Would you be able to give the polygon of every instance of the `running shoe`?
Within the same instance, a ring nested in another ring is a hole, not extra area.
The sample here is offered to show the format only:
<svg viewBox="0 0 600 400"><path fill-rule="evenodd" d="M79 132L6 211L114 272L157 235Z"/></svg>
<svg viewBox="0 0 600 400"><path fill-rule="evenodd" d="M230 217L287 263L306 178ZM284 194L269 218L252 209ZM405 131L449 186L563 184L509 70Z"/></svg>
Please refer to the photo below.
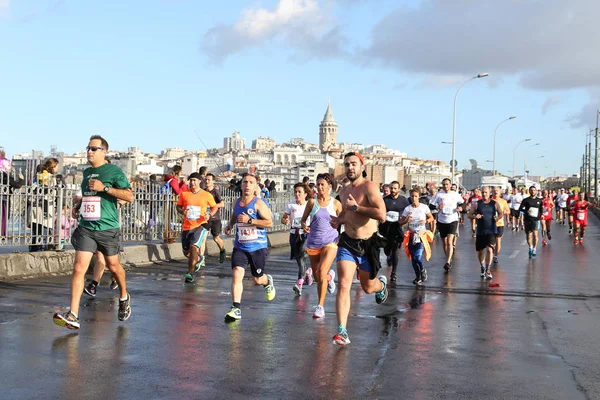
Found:
<svg viewBox="0 0 600 400"><path fill-rule="evenodd" d="M579 241L576 237L573 242L574 244L578 244L579 242Z"/></svg>
<svg viewBox="0 0 600 400"><path fill-rule="evenodd" d="M304 281L305 284L309 286L313 284L313 279L312 272L313 274L312 268L308 267L306 271Z"/></svg>
<svg viewBox="0 0 600 400"><path fill-rule="evenodd" d="M499 262L498 258L497 256L493 256L493 263L496 264Z"/></svg>
<svg viewBox="0 0 600 400"><path fill-rule="evenodd" d="M56 312L53 317L53 322L57 325L72 330L76 330L80 329L80 325L79 320L71 311L67 311L63 313Z"/></svg>
<svg viewBox="0 0 600 400"><path fill-rule="evenodd" d="M317 305L315 309L315 311L313 315L313 318L317 319L320 318L324 318L325 316L325 314L324 307L320 305Z"/></svg>
<svg viewBox="0 0 600 400"><path fill-rule="evenodd" d="M239 308L232 306L230 310L230 311L225 314L225 321L227 322L236 321L241 319L241 311Z"/></svg>
<svg viewBox="0 0 600 400"><path fill-rule="evenodd" d="M486 271L486 279L490 280L492 279L492 275L490 270L488 268Z"/></svg>
<svg viewBox="0 0 600 400"><path fill-rule="evenodd" d="M476 232L474 231L472 231L472 237L475 238L476 238Z"/></svg>
<svg viewBox="0 0 600 400"><path fill-rule="evenodd" d="M532 257L536 257L537 256L537 252L536 249L533 249L532 252Z"/></svg>
<svg viewBox="0 0 600 400"><path fill-rule="evenodd" d="M219 263L224 263L226 259L226 251L225 249L221 249L219 255Z"/></svg>
<svg viewBox="0 0 600 400"><path fill-rule="evenodd" d="M302 285L296 284L293 287L294 293L295 291L296 296L300 297L302 294Z"/></svg>
<svg viewBox="0 0 600 400"><path fill-rule="evenodd" d="M188 273L186 273L185 276L185 283L190 283L194 282L194 278L192 274Z"/></svg>
<svg viewBox="0 0 600 400"><path fill-rule="evenodd" d="M427 281L428 278L427 271L426 269L422 269L421 272L421 281L423 282Z"/></svg>
<svg viewBox="0 0 600 400"><path fill-rule="evenodd" d="M350 344L351 342L349 339L348 334L346 329L341 327L338 328L338 332L333 338L333 344L336 344L340 346L344 346Z"/></svg>
<svg viewBox="0 0 600 400"><path fill-rule="evenodd" d="M552 237L550 232L547 233L548 240L552 240Z"/></svg>
<svg viewBox="0 0 600 400"><path fill-rule="evenodd" d="M335 275L335 271L330 269L328 274L332 277L331 278L328 282L328 288L327 286L328 293L332 294L335 292L336 288L336 284L334 281Z"/></svg>
<svg viewBox="0 0 600 400"><path fill-rule="evenodd" d="M569 228L569 235L573 234L572 233L572 228Z"/></svg>
<svg viewBox="0 0 600 400"><path fill-rule="evenodd" d="M200 270L202 266L201 261L199 261L195 263L194 273L196 273Z"/></svg>
<svg viewBox="0 0 600 400"><path fill-rule="evenodd" d="M118 319L121 321L125 321L130 317L131 313L131 308L130 304L131 300L129 293L127 293L127 299L122 301L120 300L119 299Z"/></svg>
<svg viewBox="0 0 600 400"><path fill-rule="evenodd" d="M531 259L533 255L531 247L529 250L529 258Z"/></svg>
<svg viewBox="0 0 600 400"><path fill-rule="evenodd" d="M380 276L379 279L382 283L383 285L383 289L375 294L376 302L377 304L381 304L385 302L388 298L387 279L385 276Z"/></svg>
<svg viewBox="0 0 600 400"><path fill-rule="evenodd" d="M582 245L583 245L584 241L584 239L582 238L579 240L579 244Z"/></svg>
<svg viewBox="0 0 600 400"><path fill-rule="evenodd" d="M84 289L84 293L85 293L93 298L96 296L97 289L95 284L92 281L91 283L87 285Z"/></svg>
<svg viewBox="0 0 600 400"><path fill-rule="evenodd" d="M443 268L444 268L445 271L448 272L450 271L452 267L450 263L446 263Z"/></svg>
<svg viewBox="0 0 600 400"><path fill-rule="evenodd" d="M266 275L268 279L268 283L265 287L265 294L268 301L272 301L275 298L276 294L276 290L274 286L273 279L271 275Z"/></svg>
<svg viewBox="0 0 600 400"><path fill-rule="evenodd" d="M390 276L390 282L392 283L396 283L397 279L397 278L396 274L393 274L393 272Z"/></svg>
<svg viewBox="0 0 600 400"><path fill-rule="evenodd" d="M485 277L485 274L486 270L485 265L484 267L482 264L481 269L480 277Z"/></svg>
<svg viewBox="0 0 600 400"><path fill-rule="evenodd" d="M111 281L110 285L110 289L115 290L119 288L118 282L113 278Z"/></svg>
<svg viewBox="0 0 600 400"><path fill-rule="evenodd" d="M416 285L420 285L422 284L422 280L420 274L413 280L413 282L412 283Z"/></svg>
<svg viewBox="0 0 600 400"><path fill-rule="evenodd" d="M547 242L544 238L542 241L542 245L545 246L547 245Z"/></svg>

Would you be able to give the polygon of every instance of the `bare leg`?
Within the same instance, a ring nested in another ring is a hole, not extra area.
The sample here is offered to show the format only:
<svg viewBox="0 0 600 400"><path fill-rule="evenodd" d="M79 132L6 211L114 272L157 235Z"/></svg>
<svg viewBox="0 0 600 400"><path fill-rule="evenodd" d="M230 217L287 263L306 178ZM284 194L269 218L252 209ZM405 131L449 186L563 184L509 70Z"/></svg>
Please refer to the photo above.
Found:
<svg viewBox="0 0 600 400"><path fill-rule="evenodd" d="M106 264L108 268L111 272L116 280L119 286L120 294L120 299L125 299L127 296L126 279L126 275L125 271L120 263L118 254L111 256L105 256Z"/></svg>
<svg viewBox="0 0 600 400"><path fill-rule="evenodd" d="M245 272L244 268L238 267L234 267L232 271L232 287L231 291L232 295L232 301L235 303L241 303L242 296L243 290L243 280Z"/></svg>
<svg viewBox="0 0 600 400"><path fill-rule="evenodd" d="M345 328L347 327L347 321L351 305L350 292L353 278L357 267L356 263L345 260L341 260L337 262L338 288L336 299L336 309L338 324Z"/></svg>
<svg viewBox="0 0 600 400"><path fill-rule="evenodd" d="M311 255L311 266L313 266L313 273L317 281L318 293L318 304L323 306L327 292L328 285L329 271L334 260L337 254L337 248L325 246L322 250L317 263L316 270L313 264L313 258Z"/></svg>
<svg viewBox="0 0 600 400"><path fill-rule="evenodd" d="M188 259L188 272L189 274L193 274L195 269L195 265L199 260L199 249L195 245L191 245L189 251L187 255Z"/></svg>
<svg viewBox="0 0 600 400"><path fill-rule="evenodd" d="M78 315L80 301L83 291L85 283L85 274L88 268L93 255L93 253L91 252L76 251L75 260L71 284L71 300L70 311Z"/></svg>
<svg viewBox="0 0 600 400"><path fill-rule="evenodd" d="M106 265L106 263L104 255L100 251L96 251L96 261L94 265L93 276L93 280L97 282L100 282L104 272Z"/></svg>
<svg viewBox="0 0 600 400"><path fill-rule="evenodd" d="M380 280L376 278L371 280L370 277L370 272L366 272L359 269L361 287L365 293L370 294L378 292L384 289L384 285Z"/></svg>

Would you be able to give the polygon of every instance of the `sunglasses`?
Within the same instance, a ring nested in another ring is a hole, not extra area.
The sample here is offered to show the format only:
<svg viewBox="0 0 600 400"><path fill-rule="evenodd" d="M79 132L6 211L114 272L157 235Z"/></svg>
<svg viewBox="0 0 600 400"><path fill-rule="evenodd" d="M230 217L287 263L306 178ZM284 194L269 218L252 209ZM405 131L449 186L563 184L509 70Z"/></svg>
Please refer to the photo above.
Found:
<svg viewBox="0 0 600 400"><path fill-rule="evenodd" d="M90 150L94 152L100 150L105 150L101 147L95 146L87 146L86 149L86 151L90 151Z"/></svg>

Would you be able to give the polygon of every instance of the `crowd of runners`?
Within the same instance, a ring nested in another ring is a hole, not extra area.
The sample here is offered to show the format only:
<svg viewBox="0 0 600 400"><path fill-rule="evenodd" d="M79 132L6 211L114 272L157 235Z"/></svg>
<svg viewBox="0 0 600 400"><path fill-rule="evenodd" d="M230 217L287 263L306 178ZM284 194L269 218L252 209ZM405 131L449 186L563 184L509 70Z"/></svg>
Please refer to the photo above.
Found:
<svg viewBox="0 0 600 400"><path fill-rule="evenodd" d="M365 161L361 154L352 151L344 156L345 179L337 186L331 174L319 174L312 189L306 181L294 185L294 197L286 207L281 222L289 227L290 258L297 262L297 280L289 292L301 297L305 286L317 283L317 300L313 318L325 318L325 299L328 293L336 295L337 332L333 338L335 345L350 344L347 327L351 301L350 290L356 279L365 293L374 295L377 304L384 303L388 297L388 283L385 274L379 274L383 251L391 268L390 281L396 283L402 246L415 271L414 285L421 285L429 278L425 263L431 258L431 244L438 234L445 253L444 273L451 273L460 225L469 219L481 269L481 279L493 280L492 266L500 262L503 235L506 229L526 232L529 259L537 256L540 232L543 247L551 241L553 224L568 226L575 245L583 245L590 205L582 192L567 189L538 191L535 186L512 189L512 194L500 187L485 186L468 192L460 190L448 179L443 180L439 189L436 184L403 192L396 180L382 188L366 178ZM188 177L188 186L179 193L177 208L183 219L181 245L189 264L183 280L188 284L194 282L194 276L205 264L206 240L209 232L220 247L219 260L223 264L227 258L220 233L235 234L233 250L230 256L232 269L231 306L224 319L230 323L242 319L243 279L248 268L255 283L263 287L267 301L275 300L276 290L273 276L267 273L268 247L267 230L274 222L268 199L263 198L256 174L245 174L242 179L240 197L235 200L231 217L223 229L219 213L225 205L214 185L214 176L203 170ZM83 293L93 297L105 267L112 273L111 289L120 289L118 319L125 322L131 315L131 297L127 291L125 272L119 261L119 230L118 207L120 202L132 202L133 196L129 182L122 170L106 161L108 143L101 136L92 136L87 147L88 168L84 171L81 194L73 209L73 216L81 221L71 237L76 252L72 278L70 307L66 311L54 313L54 323L69 329L79 329L79 304ZM94 254L97 259L92 282L85 286L85 275Z"/></svg>

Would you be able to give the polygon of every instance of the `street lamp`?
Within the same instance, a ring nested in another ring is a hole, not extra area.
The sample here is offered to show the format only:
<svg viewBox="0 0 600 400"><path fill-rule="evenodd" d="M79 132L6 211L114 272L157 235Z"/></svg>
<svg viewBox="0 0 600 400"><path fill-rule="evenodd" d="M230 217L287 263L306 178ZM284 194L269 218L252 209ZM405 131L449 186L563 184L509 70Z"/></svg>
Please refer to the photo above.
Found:
<svg viewBox="0 0 600 400"><path fill-rule="evenodd" d="M452 148L451 167L452 183L454 183L455 169L455 164L457 164L455 159L456 127L456 105L457 97L461 89L468 83L473 80L486 77L490 74L487 73L481 73L469 79L460 86L455 95L454 101L453 122L453 131Z"/></svg>
<svg viewBox="0 0 600 400"><path fill-rule="evenodd" d="M524 154L524 175L526 172L528 167L527 162L527 153L528 149L529 149L533 147L538 146L542 144L542 142L538 142L534 144L529 146L525 151Z"/></svg>
<svg viewBox="0 0 600 400"><path fill-rule="evenodd" d="M505 122L516 118L517 117L513 115L499 123L496 128L494 132L493 154L493 176L497 175L496 174L496 137L497 131L501 124Z"/></svg>
<svg viewBox="0 0 600 400"><path fill-rule="evenodd" d="M515 147L513 153L513 179L515 179L516 171L515 163L516 155L516 151L520 144L524 143L525 142L531 141L531 138L527 138L518 143Z"/></svg>

